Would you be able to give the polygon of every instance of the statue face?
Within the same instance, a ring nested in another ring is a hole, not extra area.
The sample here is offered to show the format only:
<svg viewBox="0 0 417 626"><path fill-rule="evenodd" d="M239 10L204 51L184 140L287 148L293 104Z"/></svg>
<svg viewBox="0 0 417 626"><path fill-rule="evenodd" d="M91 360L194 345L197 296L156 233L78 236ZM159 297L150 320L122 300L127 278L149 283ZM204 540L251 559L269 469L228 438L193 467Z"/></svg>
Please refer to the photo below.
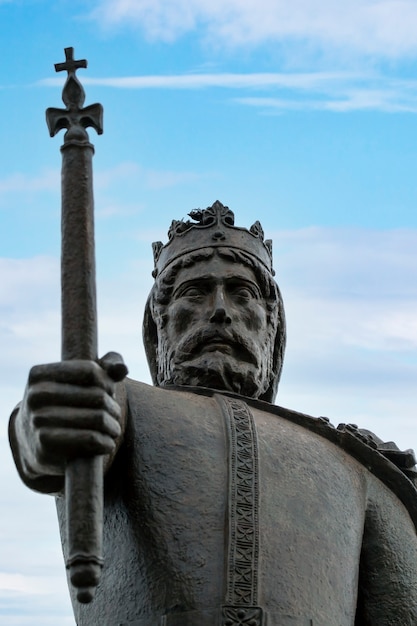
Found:
<svg viewBox="0 0 417 626"><path fill-rule="evenodd" d="M201 386L232 391L248 396L257 397L263 393L268 386L268 380L272 365L272 341L268 325L266 305L252 269L242 264L225 260L215 255L210 259L179 270L174 282L171 299L166 307L163 327L158 329L158 348L159 362L163 367L162 383Z"/></svg>

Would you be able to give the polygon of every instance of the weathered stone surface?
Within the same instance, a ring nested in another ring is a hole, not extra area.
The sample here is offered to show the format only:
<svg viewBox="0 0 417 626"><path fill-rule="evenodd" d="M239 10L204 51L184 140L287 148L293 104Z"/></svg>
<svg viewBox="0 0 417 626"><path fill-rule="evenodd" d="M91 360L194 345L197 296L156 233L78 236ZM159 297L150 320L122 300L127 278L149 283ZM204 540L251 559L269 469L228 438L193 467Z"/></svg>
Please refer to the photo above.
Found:
<svg viewBox="0 0 417 626"><path fill-rule="evenodd" d="M217 201L211 208L191 214L195 222L172 222L168 245L154 244L155 283L145 310L144 339L155 387L127 380L115 386L107 372L105 363L73 362L34 367L22 405L13 414L10 427L12 448L21 477L33 489L56 494L64 551L68 550L65 531L64 463L77 453L106 455L104 511L104 568L94 601L80 605L71 591L78 626L415 626L417 622L417 503L413 452L402 452L355 425L332 426L327 418L316 418L272 405L282 366L285 339L285 320L281 296L273 278L271 244L264 241L259 222L249 230L235 227L233 213ZM70 420L68 408L77 414Z"/></svg>

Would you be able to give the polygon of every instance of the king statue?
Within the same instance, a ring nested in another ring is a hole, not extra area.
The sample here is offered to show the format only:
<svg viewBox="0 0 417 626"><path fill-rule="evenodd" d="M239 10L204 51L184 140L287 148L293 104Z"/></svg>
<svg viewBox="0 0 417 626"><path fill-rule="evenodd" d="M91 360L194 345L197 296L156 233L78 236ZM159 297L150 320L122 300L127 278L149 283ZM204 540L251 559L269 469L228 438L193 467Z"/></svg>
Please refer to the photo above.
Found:
<svg viewBox="0 0 417 626"><path fill-rule="evenodd" d="M131 380L115 383L109 372L109 360L74 359L32 368L23 401L11 417L10 438L16 464L22 480L34 490L55 495L61 529L65 518L64 468L75 457L104 456L104 567L94 599L89 604L72 601L78 626L417 626L417 499L414 455L353 425L332 426L327 418L317 418L274 405L285 346L285 322L283 304L272 266L272 246L258 221L248 230L234 225L234 213L217 201L209 209L192 211L190 220L171 223L168 244L154 243L155 281L146 305L143 330L145 346L154 387ZM63 532L64 554L69 549Z"/></svg>

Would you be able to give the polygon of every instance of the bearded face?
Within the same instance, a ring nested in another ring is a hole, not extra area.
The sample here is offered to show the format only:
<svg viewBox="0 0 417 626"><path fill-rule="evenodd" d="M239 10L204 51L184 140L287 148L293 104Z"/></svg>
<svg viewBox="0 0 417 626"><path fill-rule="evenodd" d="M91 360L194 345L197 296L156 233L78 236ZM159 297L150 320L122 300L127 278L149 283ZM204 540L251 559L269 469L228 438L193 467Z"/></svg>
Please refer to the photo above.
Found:
<svg viewBox="0 0 417 626"><path fill-rule="evenodd" d="M252 270L245 265L214 256L207 261L180 269L175 279L169 304L165 308L163 319L158 328L158 385L166 384L200 386L230 391L250 397L258 397L264 393L270 383L273 364L273 330L268 322L268 314L265 302Z"/></svg>

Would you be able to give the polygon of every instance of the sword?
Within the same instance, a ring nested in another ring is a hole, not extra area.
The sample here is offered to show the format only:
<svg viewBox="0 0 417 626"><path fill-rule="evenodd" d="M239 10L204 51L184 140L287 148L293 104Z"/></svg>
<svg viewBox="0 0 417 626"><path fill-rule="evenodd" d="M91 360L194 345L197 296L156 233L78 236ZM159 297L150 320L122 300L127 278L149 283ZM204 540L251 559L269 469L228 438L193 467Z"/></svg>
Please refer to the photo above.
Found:
<svg viewBox="0 0 417 626"><path fill-rule="evenodd" d="M67 129L61 149L62 157L62 206L61 229L62 238L61 263L62 360L78 359L97 360L97 327L94 236L94 209L92 175L92 161L94 146L90 143L86 128L93 127L98 134L102 134L103 109L101 104L94 104L83 108L85 92L76 75L76 69L87 67L87 60L74 60L74 48L65 48L66 61L55 65L55 70L69 72L61 95L66 109L47 108L46 119L51 138L62 129ZM71 582L77 590L78 602L87 603L92 600L99 581L103 564L102 551L103 504L103 455L69 460L65 471L66 539L68 548L66 564ZM110 374L113 380L122 380L128 371L120 361L115 363Z"/></svg>

